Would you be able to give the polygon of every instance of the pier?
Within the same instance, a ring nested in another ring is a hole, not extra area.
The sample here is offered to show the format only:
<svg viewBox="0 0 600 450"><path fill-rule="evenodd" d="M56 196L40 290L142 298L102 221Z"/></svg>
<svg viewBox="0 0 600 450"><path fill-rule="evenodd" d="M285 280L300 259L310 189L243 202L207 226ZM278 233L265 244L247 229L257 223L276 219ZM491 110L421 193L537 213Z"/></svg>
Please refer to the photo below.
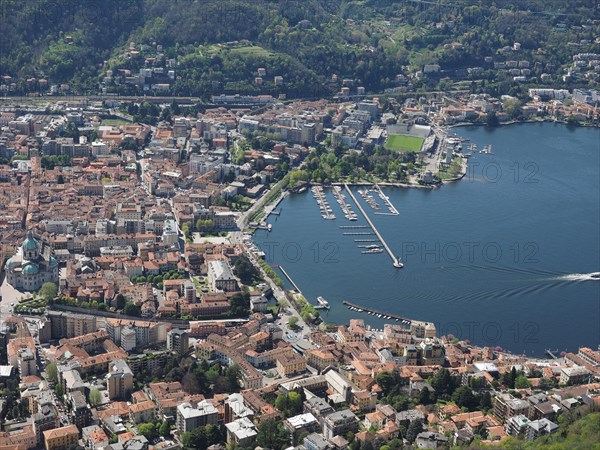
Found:
<svg viewBox="0 0 600 450"><path fill-rule="evenodd" d="M394 267L402 269L403 265L394 254L372 222L346 183L344 183L345 188L355 203L367 222L370 226L373 231L380 241L386 251L389 255L392 260Z"/></svg>
<svg viewBox="0 0 600 450"><path fill-rule="evenodd" d="M299 288L291 278L289 275L281 265L280 265L276 267L280 268L279 269L284 275L288 280L290 283L298 293L302 293L301 292Z"/></svg>
<svg viewBox="0 0 600 450"><path fill-rule="evenodd" d="M374 233L370 232L344 232L343 235L349 235L362 236L371 235Z"/></svg>
<svg viewBox="0 0 600 450"><path fill-rule="evenodd" d="M375 188L378 192L379 197L380 197L383 202L388 208L390 212L389 214L394 215L399 215L399 214L398 210L394 207L390 200L388 196L384 194L378 184L375 184Z"/></svg>
<svg viewBox="0 0 600 450"><path fill-rule="evenodd" d="M355 239L354 242L359 243L369 243L380 242L376 239Z"/></svg>
<svg viewBox="0 0 600 450"><path fill-rule="evenodd" d="M342 229L362 229L369 228L369 226L367 225L348 225L344 226L340 226L339 228Z"/></svg>
<svg viewBox="0 0 600 450"><path fill-rule="evenodd" d="M358 311L373 315L377 317L381 316L381 318L388 318L398 322L402 322L403 326L410 328L413 323L417 326L425 326L429 323L411 319L406 317L391 313L388 313L381 311L368 307L362 306L352 303L348 301L342 301L343 305L358 310Z"/></svg>
<svg viewBox="0 0 600 450"><path fill-rule="evenodd" d="M556 360L557 359L559 359L559 356L555 356L560 353L558 349L554 350L546 349L545 352L552 358Z"/></svg>

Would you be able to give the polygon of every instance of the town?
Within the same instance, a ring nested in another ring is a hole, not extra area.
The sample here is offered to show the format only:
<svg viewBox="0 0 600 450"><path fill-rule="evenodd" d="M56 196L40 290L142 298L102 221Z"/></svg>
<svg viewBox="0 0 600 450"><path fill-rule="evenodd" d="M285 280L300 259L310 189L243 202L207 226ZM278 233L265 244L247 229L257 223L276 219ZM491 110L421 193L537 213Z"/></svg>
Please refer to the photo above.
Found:
<svg viewBox="0 0 600 450"><path fill-rule="evenodd" d="M598 92L531 89L529 101L470 94L393 98L282 101L262 98L218 97L213 107L198 112L192 104L111 99L96 101L82 98L4 101L0 115L0 260L3 275L0 322L1 449L117 449L239 448L366 449L378 447L446 448L474 443L500 444L509 439L530 440L555 433L564 423L597 411L600 404L600 351L582 347L575 353L555 354L548 359L515 355L496 347L480 347L452 336L439 336L432 322L392 321L375 330L358 318L346 324L325 323L317 312L325 304L313 305L297 289L289 290L252 241L252 234L276 208L279 200L312 184L353 183L430 187L464 177L471 147L451 135L449 125L535 119L598 123ZM375 152L389 157L383 167L355 166L350 158L367 158ZM381 198L391 214L398 213L381 192ZM366 189L362 194L374 209L377 204Z"/></svg>

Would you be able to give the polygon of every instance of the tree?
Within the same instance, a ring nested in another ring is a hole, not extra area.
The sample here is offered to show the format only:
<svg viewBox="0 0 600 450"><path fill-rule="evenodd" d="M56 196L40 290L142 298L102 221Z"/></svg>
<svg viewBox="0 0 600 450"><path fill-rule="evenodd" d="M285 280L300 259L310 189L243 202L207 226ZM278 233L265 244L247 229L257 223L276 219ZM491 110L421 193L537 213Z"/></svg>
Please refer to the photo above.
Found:
<svg viewBox="0 0 600 450"><path fill-rule="evenodd" d="M379 386L382 390L385 396L389 395L392 390L394 389L397 384L397 377L394 373L390 372L382 372L376 376L376 381Z"/></svg>
<svg viewBox="0 0 600 450"><path fill-rule="evenodd" d="M486 411L492 408L492 403L491 394L487 391L482 394L479 406L480 409Z"/></svg>
<svg viewBox="0 0 600 450"><path fill-rule="evenodd" d="M492 127L496 127L500 124L499 120L495 111L491 111L487 113L486 118L486 122L487 126Z"/></svg>
<svg viewBox="0 0 600 450"><path fill-rule="evenodd" d="M421 419L416 419L411 422L408 428L406 435L406 439L410 442L414 442L418 434L422 432L423 430L423 423Z"/></svg>
<svg viewBox="0 0 600 450"><path fill-rule="evenodd" d="M181 230L185 238L186 242L191 242L190 224L189 222L185 222L181 227Z"/></svg>
<svg viewBox="0 0 600 450"><path fill-rule="evenodd" d="M430 404L435 403L435 397L426 386L420 391L419 398L419 404L425 405L429 405Z"/></svg>
<svg viewBox="0 0 600 450"><path fill-rule="evenodd" d="M45 301L49 302L55 299L57 295L58 291L57 285L55 283L51 282L45 282L39 290L38 293Z"/></svg>
<svg viewBox="0 0 600 450"><path fill-rule="evenodd" d="M91 405L94 406L101 404L102 400L102 395L98 389L92 389L89 394L89 400Z"/></svg>
<svg viewBox="0 0 600 450"><path fill-rule="evenodd" d="M115 306L118 310L122 310L125 306L126 304L126 300L124 296L120 293L116 295L115 302Z"/></svg>
<svg viewBox="0 0 600 450"><path fill-rule="evenodd" d="M198 219L195 224L196 231L205 232L211 231L214 230L214 223L212 219L208 219L204 220L202 219Z"/></svg>
<svg viewBox="0 0 600 450"><path fill-rule="evenodd" d="M258 427L256 441L258 445L264 448L276 450L282 450L288 447L291 444L290 433L284 428L282 423L271 419L269 420L262 421Z"/></svg>
<svg viewBox="0 0 600 450"><path fill-rule="evenodd" d="M230 300L231 310L231 314L235 316L247 316L248 312L250 308L250 297L248 293L240 293L238 292L232 296Z"/></svg>
<svg viewBox="0 0 600 450"><path fill-rule="evenodd" d="M301 393L294 391L292 391L287 394L288 400L288 404L289 410L291 414L289 415L296 415L301 413L303 409L303 399Z"/></svg>
<svg viewBox="0 0 600 450"><path fill-rule="evenodd" d="M292 316L288 321L288 325L290 329L295 330L298 328L298 317L296 316Z"/></svg>
<svg viewBox="0 0 600 450"><path fill-rule="evenodd" d="M139 425L138 428L138 433L142 435L148 439L150 441L154 439L159 436L158 435L157 428L154 423L148 422L150 423L144 423Z"/></svg>
<svg viewBox="0 0 600 450"><path fill-rule="evenodd" d="M462 385L456 389L452 395L452 400L460 407L464 407L470 410L474 409L478 404L478 400L474 395L471 388L466 385Z"/></svg>
<svg viewBox="0 0 600 450"><path fill-rule="evenodd" d="M509 372L505 372L502 377L502 381L505 386L511 389L515 389L515 383L517 376L517 372L515 367L512 367L511 371Z"/></svg>
<svg viewBox="0 0 600 450"><path fill-rule="evenodd" d="M168 422L169 421L164 421L161 425L159 429L159 434L163 437L168 438L170 435L170 426Z"/></svg>
<svg viewBox="0 0 600 450"><path fill-rule="evenodd" d="M139 306L138 306L132 302L127 302L124 307L122 312L126 315L139 317L141 315L141 311Z"/></svg>
<svg viewBox="0 0 600 450"><path fill-rule="evenodd" d="M504 108L507 114L513 119L517 119L521 116L521 112L522 102L518 100L514 99L516 100L509 100L504 104Z"/></svg>
<svg viewBox="0 0 600 450"><path fill-rule="evenodd" d="M526 376L521 374L516 377L515 383L514 387L517 389L525 389L531 387L531 384L529 380Z"/></svg>
<svg viewBox="0 0 600 450"><path fill-rule="evenodd" d="M275 401L275 407L283 413L287 417L294 416L301 413L303 408L303 399L301 393L294 391L292 391L287 394L279 394Z"/></svg>
<svg viewBox="0 0 600 450"><path fill-rule="evenodd" d="M236 364L232 364L234 365L229 366L225 372L226 383L228 392L235 392L239 391L240 386L238 381L241 377L241 368Z"/></svg>
<svg viewBox="0 0 600 450"><path fill-rule="evenodd" d="M455 383L447 369L443 368L439 370L433 378L431 384L434 388L439 399L440 398L450 398L455 389Z"/></svg>
<svg viewBox="0 0 600 450"><path fill-rule="evenodd" d="M58 381L57 371L57 367L55 363L51 363L46 366L46 372L48 381L52 383L57 383Z"/></svg>
<svg viewBox="0 0 600 450"><path fill-rule="evenodd" d="M237 259L235 263L233 271L236 276L240 278L241 282L246 285L252 285L254 281L260 279L260 274L259 272L245 255L240 255Z"/></svg>
<svg viewBox="0 0 600 450"><path fill-rule="evenodd" d="M59 399L62 398L64 393L63 390L62 384L58 383L56 385L54 390L55 394Z"/></svg>

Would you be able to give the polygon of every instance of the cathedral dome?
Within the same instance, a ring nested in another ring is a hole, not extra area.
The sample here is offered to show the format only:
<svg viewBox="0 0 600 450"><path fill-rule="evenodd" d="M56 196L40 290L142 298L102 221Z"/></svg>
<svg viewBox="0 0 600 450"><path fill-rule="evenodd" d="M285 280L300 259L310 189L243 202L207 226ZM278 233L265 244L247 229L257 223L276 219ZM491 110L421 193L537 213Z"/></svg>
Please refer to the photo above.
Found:
<svg viewBox="0 0 600 450"><path fill-rule="evenodd" d="M33 234L30 229L27 233L27 238L23 241L22 246L23 250L26 251L32 251L37 250L38 246L38 242L34 239Z"/></svg>
<svg viewBox="0 0 600 450"><path fill-rule="evenodd" d="M23 273L26 274L32 275L33 274L37 274L39 271L39 269L36 264L32 263L28 263L23 269Z"/></svg>

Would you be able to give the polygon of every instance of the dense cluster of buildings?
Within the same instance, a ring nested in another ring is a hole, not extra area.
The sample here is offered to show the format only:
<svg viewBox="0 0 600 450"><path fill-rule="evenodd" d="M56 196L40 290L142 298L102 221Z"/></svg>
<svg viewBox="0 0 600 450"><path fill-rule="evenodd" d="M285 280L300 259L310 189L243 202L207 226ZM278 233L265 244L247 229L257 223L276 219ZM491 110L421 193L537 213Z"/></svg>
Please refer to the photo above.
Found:
<svg viewBox="0 0 600 450"><path fill-rule="evenodd" d="M9 333L6 361L0 363L0 384L15 376L19 381L20 399L32 413L26 421L7 421L7 431L0 434L0 446L26 449L40 447L51 450L80 445L90 449L151 448L181 448L182 435L211 424L223 430L223 444L254 445L261 425L270 419L280 422L297 449L347 449L349 432L359 441L386 442L393 439L407 439L406 430L416 421L422 424L417 435L412 438L417 448L446 448L451 445L467 445L476 438L496 445L509 436L529 440L558 431L559 416L579 408L596 409L600 404L600 351L584 348L555 360L529 359L486 347L476 347L466 342L435 337L435 328L417 322L413 325L389 324L375 331L356 318L347 325L312 328L303 338L290 340L270 315L255 312L244 325L212 327L207 322L202 333L192 323L187 330L160 322L132 321L53 312L38 322L34 339L25 320L16 316L5 323L4 333ZM168 359L191 353L199 361L239 367L239 393L199 394L185 376L178 381L136 382L136 374L158 372ZM474 393L492 392L491 403L486 409L462 409L453 403L420 403L424 391L437 392L431 380L444 369L455 386L470 386ZM413 406L403 409L381 401L389 387L377 384L381 374L396 374L397 394L406 396ZM170 423L171 431L165 440L150 441L137 428L156 421ZM277 408L275 398L299 392L302 406L293 414ZM527 387L504 388L504 378L515 370L528 380ZM56 380L40 377L45 365L56 366ZM64 327L66 321L71 322L67 337L55 338L51 330ZM61 397L56 402L58 384Z"/></svg>
<svg viewBox="0 0 600 450"><path fill-rule="evenodd" d="M250 207L278 177L281 159L297 165L308 152L308 146L331 134L332 143L354 147L383 142L388 133L422 137L424 150L433 146L432 130L423 120L463 120L457 111L468 107L478 115L502 110L502 101L481 95L446 102L410 98L393 113L384 113L378 100L333 105L325 101L275 104L252 116L247 109L216 108L194 117L177 117L154 128L135 124L103 125L96 105L69 105L63 115L3 110L0 121L0 196L7 201L0 203L0 261L13 297L1 301L18 303L14 311L28 315L1 317L0 354L0 385L16 394L0 398L0 411L8 418L0 437L0 448L62 450L78 444L92 450L181 449L182 435L211 424L223 431L223 443L244 447L253 444L264 421L277 420L301 450L347 449L349 432L361 442L407 438L403 431L418 419L423 425L414 442L422 449L469 443L477 437L496 443L510 435L530 439L556 431L559 414L577 408L600 404L600 352L585 348L555 360L529 359L440 337L432 323L387 324L378 332L357 318L344 325L313 325L291 335L287 317L294 312L269 308L268 285L244 286L237 271L249 251L238 228L242 209ZM489 408L466 412L452 404L442 406L418 402L424 391L436 393L429 380L444 369L456 385L473 386L472 379L480 380L473 391L495 393ZM199 392L186 372L190 367L218 365L233 368L239 392ZM397 408L383 401L386 391L377 381L383 373L396 376L401 394L412 400L410 408ZM54 308L44 312L37 299L17 298L39 290L46 282L58 285ZM140 426L157 420L170 426L163 440L147 439ZM244 134L247 141L266 134L277 141L272 147L245 150L237 145ZM514 369L527 378L528 387L509 393L501 380ZM276 407L276 397L299 393L303 404L294 414ZM598 94L576 91L569 98L581 108ZM206 239L198 234L213 234L236 230L231 239ZM561 99L560 95L539 91L531 94ZM164 381L166 366L177 369ZM145 80L159 75L144 72Z"/></svg>

